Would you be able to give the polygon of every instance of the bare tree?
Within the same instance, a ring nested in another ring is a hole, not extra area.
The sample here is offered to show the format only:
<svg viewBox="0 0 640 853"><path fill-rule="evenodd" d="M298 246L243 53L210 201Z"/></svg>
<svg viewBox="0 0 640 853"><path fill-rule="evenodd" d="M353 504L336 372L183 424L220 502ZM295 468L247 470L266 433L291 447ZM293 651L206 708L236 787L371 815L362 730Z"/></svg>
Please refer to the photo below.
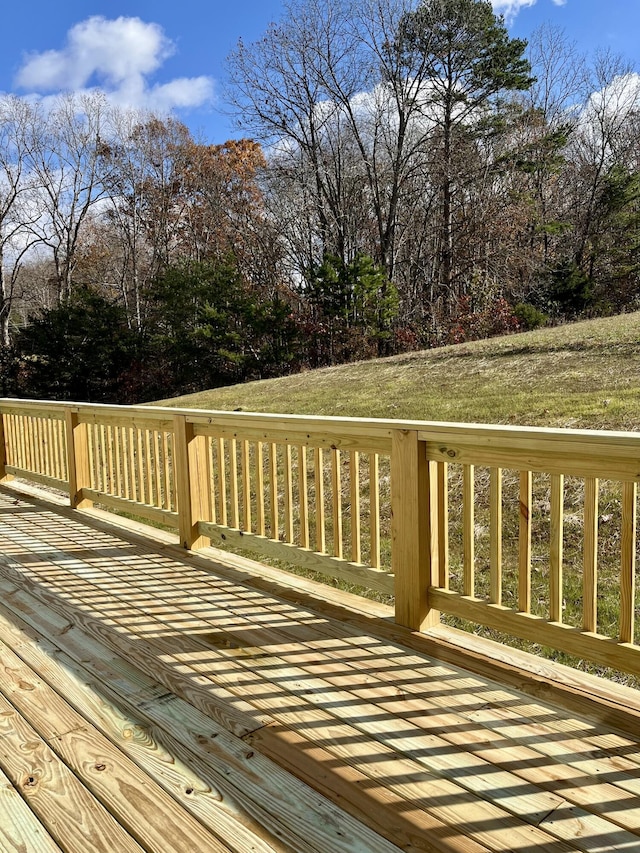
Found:
<svg viewBox="0 0 640 853"><path fill-rule="evenodd" d="M0 345L6 347L10 345L10 321L18 279L23 259L34 244L34 238L29 229L33 226L39 215L28 202L28 194L32 187L27 165L28 132L32 118L32 109L27 103L13 96L5 96L0 101Z"/></svg>
<svg viewBox="0 0 640 853"><path fill-rule="evenodd" d="M28 136L27 163L36 187L32 203L39 208L39 217L30 227L35 239L51 250L54 262L59 301L68 297L72 290L75 260L84 221L105 194L100 154L103 136L108 134L106 127L109 115L105 98L97 92L80 96L66 95L59 98L53 109L46 114L42 109L33 111Z"/></svg>

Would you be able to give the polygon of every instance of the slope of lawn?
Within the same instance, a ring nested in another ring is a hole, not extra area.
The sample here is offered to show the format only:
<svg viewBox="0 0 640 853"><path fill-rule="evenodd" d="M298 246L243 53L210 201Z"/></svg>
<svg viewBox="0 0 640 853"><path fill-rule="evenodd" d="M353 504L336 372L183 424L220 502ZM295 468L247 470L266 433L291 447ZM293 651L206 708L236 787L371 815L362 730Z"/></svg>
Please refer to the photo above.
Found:
<svg viewBox="0 0 640 853"><path fill-rule="evenodd" d="M212 409L490 423L605 429L640 430L640 312L526 333L309 372L286 377L213 390L164 401L163 405ZM620 504L619 483L600 483L599 568L599 627L606 635L615 637L619 629L619 526ZM568 477L565 494L564 561L564 622L579 626L582 618L582 481ZM534 484L533 591L533 610L543 616L548 605L549 483L547 475L540 475ZM638 687L638 679L450 617L443 617L447 623ZM518 518L504 510L504 604L513 605L517 598ZM479 595L488 592L488 537L479 535L476 540L476 578ZM476 476L476 529L488 530L488 477ZM462 584L460 524L451 533L450 569L452 589ZM461 507L460 474L450 474L450 510ZM505 479L505 500L510 492L509 505L517 506L517 475L511 472L511 480ZM383 546L388 549L388 530Z"/></svg>
<svg viewBox="0 0 640 853"><path fill-rule="evenodd" d="M159 402L163 405L229 410L389 418L633 430L640 429L640 312L386 358L318 370L280 378L215 389Z"/></svg>

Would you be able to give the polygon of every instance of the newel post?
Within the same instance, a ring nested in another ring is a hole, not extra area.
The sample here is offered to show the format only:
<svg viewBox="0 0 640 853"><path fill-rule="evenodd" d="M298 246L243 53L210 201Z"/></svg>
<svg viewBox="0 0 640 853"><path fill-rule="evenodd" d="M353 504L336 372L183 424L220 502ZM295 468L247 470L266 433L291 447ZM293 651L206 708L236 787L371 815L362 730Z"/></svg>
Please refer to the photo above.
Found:
<svg viewBox="0 0 640 853"><path fill-rule="evenodd" d="M437 543L437 491L435 464L427 461L424 443L419 441L417 430L394 430L392 434L391 473L392 552L392 569L395 575L395 618L397 623L416 631L439 625L440 613L429 606L428 586L438 584Z"/></svg>
<svg viewBox="0 0 640 853"><path fill-rule="evenodd" d="M77 509L89 508L93 505L92 501L82 497L82 490L91 486L88 432L88 424L79 422L79 413L68 409L65 412L67 454L70 506Z"/></svg>
<svg viewBox="0 0 640 853"><path fill-rule="evenodd" d="M4 426L4 415L0 410L0 482L6 482L13 478L9 475L8 475L6 471L7 458L6 445L6 436Z"/></svg>
<svg viewBox="0 0 640 853"><path fill-rule="evenodd" d="M180 543L185 549L196 550L207 546L211 543L209 538L200 534L198 527L199 521L211 521L211 489L210 464L206 436L195 435L194 424L187 422L185 415L175 414L173 420L174 458L178 505Z"/></svg>

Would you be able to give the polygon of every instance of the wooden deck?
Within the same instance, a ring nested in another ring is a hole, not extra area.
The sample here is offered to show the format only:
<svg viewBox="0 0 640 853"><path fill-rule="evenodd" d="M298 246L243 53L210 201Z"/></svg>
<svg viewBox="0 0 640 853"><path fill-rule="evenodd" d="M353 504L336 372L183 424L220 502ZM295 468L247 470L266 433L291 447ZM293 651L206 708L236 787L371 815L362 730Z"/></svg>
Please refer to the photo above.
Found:
<svg viewBox="0 0 640 853"><path fill-rule="evenodd" d="M111 527L96 514L81 514L7 488L0 490L0 851L260 851L391 853L395 851L640 851L640 747L632 727L640 732L640 702L613 686L590 706L586 698L594 682L578 677L564 689L546 663L529 677L507 652L502 663L457 650L452 641L417 636L390 623L387 609L343 594L331 604L320 596L321 586L236 558L186 555L165 540ZM585 712L581 715L551 703L561 698Z"/></svg>

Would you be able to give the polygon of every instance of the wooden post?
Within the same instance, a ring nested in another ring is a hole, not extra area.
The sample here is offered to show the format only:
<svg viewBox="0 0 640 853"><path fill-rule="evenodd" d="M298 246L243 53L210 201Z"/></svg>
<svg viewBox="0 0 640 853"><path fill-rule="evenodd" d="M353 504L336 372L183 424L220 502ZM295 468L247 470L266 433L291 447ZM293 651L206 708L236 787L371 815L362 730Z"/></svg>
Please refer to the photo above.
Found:
<svg viewBox="0 0 640 853"><path fill-rule="evenodd" d="M418 441L418 432L411 430L394 430L392 434L391 475L392 553L392 566L395 576L395 617L398 624L417 631L438 625L441 614L429 607L428 594L429 585L438 585L437 536L437 473L435 463L428 463L423 444Z"/></svg>
<svg viewBox="0 0 640 853"><path fill-rule="evenodd" d="M174 461L178 500L179 532L181 544L185 549L196 550L207 546L211 543L208 537L200 535L198 528L199 521L210 521L212 500L211 491L211 467L206 436L195 436L193 424L188 423L185 415L175 415L173 419L174 427Z"/></svg>
<svg viewBox="0 0 640 853"><path fill-rule="evenodd" d="M4 416L0 411L0 482L7 482L12 479L11 475L8 475L6 471L7 458L6 443L6 437L4 425Z"/></svg>
<svg viewBox="0 0 640 853"><path fill-rule="evenodd" d="M67 443L67 458L69 485L69 495L71 507L77 509L89 508L93 505L91 500L82 497L82 489L90 487L91 483L88 431L88 424L79 422L79 413L69 410L65 410L66 433Z"/></svg>

